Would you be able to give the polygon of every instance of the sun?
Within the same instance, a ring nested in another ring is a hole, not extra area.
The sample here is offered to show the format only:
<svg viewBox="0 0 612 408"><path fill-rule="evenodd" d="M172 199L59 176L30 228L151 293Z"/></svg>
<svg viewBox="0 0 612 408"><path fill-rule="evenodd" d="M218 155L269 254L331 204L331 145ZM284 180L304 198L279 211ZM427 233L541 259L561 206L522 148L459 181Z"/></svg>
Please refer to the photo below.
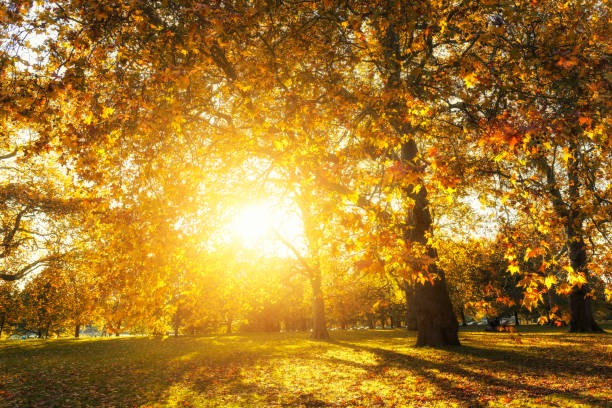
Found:
<svg viewBox="0 0 612 408"><path fill-rule="evenodd" d="M233 218L230 224L230 230L233 236L241 241L245 246L261 248L267 252L271 252L281 256L287 255L288 249L282 241L284 240L295 243L300 241L303 234L303 225L298 215L286 206L275 204L268 202L259 202L244 205L236 210L236 214Z"/></svg>
<svg viewBox="0 0 612 408"><path fill-rule="evenodd" d="M280 217L276 214L265 204L256 204L254 205L249 205L240 209L232 221L231 226L232 231L244 241L248 243L268 236L273 232L274 225L278 223Z"/></svg>

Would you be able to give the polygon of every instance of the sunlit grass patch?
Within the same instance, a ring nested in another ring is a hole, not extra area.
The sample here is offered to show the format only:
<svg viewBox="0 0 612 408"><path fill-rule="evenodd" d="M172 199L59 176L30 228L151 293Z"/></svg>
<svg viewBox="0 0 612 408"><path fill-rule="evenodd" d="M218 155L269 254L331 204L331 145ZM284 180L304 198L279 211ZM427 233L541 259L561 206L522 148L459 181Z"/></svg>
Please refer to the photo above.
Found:
<svg viewBox="0 0 612 408"><path fill-rule="evenodd" d="M489 333L467 331L460 334L463 346L440 349L414 347L414 333L398 330L360 331L335 331L331 342L310 341L306 333L288 333L198 337L136 338L0 342L0 407L47 406L266 407L433 407L612 406L612 360L609 335L575 335L564 332L532 329L518 333Z"/></svg>

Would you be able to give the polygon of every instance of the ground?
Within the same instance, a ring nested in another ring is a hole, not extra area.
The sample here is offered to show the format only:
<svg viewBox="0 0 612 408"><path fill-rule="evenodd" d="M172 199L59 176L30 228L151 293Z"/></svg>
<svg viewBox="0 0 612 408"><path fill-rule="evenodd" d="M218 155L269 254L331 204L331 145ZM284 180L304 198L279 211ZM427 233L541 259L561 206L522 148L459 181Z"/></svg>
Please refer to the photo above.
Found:
<svg viewBox="0 0 612 408"><path fill-rule="evenodd" d="M57 340L0 341L0 407L77 407L81 406L114 407L148 406L157 407L416 407L597 407L612 406L612 335L569 335L565 329L524 329L519 333L484 333L475 328L459 334L463 346L442 349L414 348L415 333L402 330L333 331L331 342L309 341L306 333L255 334L231 336Z"/></svg>

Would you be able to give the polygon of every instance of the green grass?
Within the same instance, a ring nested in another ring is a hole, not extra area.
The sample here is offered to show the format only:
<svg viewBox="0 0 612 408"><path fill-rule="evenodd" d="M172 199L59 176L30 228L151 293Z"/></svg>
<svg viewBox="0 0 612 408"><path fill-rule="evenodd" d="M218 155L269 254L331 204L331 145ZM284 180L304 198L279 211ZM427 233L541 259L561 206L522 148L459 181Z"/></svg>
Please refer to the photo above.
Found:
<svg viewBox="0 0 612 408"><path fill-rule="evenodd" d="M240 407L385 407L426 406L497 407L554 406L565 407L612 406L612 335L570 335L563 329L529 329L522 333L485 333L472 328L460 333L463 346L443 349L414 348L414 333L398 330L332 332L333 342L309 341L305 333L259 334L231 336L105 339L0 341L0 407L74 407L85 406L106 407L157 406Z"/></svg>

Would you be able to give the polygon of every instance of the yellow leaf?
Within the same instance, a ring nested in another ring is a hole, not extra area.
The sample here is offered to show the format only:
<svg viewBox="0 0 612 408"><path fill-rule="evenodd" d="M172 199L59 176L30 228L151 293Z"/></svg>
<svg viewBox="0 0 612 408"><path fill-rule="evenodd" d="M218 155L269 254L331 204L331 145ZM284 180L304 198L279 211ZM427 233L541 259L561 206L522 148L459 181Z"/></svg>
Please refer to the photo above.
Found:
<svg viewBox="0 0 612 408"><path fill-rule="evenodd" d="M569 280L571 284L576 285L580 287L586 283L587 283L587 280L583 273L576 273L578 274L574 274L570 275Z"/></svg>
<svg viewBox="0 0 612 408"><path fill-rule="evenodd" d="M468 89L472 87L477 83L478 83L478 80L474 73L467 74L463 79L465 83L465 84Z"/></svg>
<svg viewBox="0 0 612 408"><path fill-rule="evenodd" d="M107 118L116 111L115 110L115 109L111 107L105 107L103 110L102 114L102 118Z"/></svg>
<svg viewBox="0 0 612 408"><path fill-rule="evenodd" d="M564 148L563 151L563 159L566 163L569 159L569 158L573 158L573 157L569 152L567 148Z"/></svg>
<svg viewBox="0 0 612 408"><path fill-rule="evenodd" d="M518 265L509 265L508 267L508 271L512 274L516 274L520 272L520 269Z"/></svg>
<svg viewBox="0 0 612 408"><path fill-rule="evenodd" d="M557 283L557 278L554 276L550 275L545 277L545 284L548 289L554 284Z"/></svg>

